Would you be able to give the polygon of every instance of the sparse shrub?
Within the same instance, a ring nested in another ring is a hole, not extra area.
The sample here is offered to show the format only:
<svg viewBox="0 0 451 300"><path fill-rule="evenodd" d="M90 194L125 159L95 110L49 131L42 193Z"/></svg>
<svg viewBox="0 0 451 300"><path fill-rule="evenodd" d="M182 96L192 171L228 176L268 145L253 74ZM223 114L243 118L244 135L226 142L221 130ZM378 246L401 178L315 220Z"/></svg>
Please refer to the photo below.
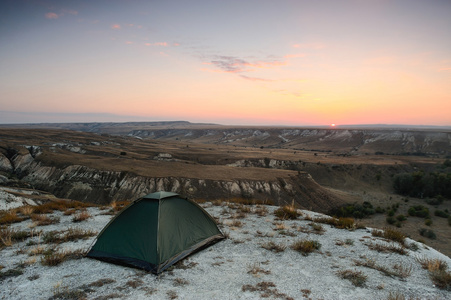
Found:
<svg viewBox="0 0 451 300"><path fill-rule="evenodd" d="M379 205L377 208L376 206L375 212L378 213L384 213L385 211L386 210L380 207Z"/></svg>
<svg viewBox="0 0 451 300"><path fill-rule="evenodd" d="M430 239L436 239L436 234L430 229L421 228L420 230L419 228L419 231L420 235L426 237Z"/></svg>
<svg viewBox="0 0 451 300"><path fill-rule="evenodd" d="M286 247L286 245L280 244L276 244L275 242L271 241L262 245L262 249L263 248L270 251L277 253L285 251Z"/></svg>
<svg viewBox="0 0 451 300"><path fill-rule="evenodd" d="M344 218L350 217L357 218L361 219L370 216L368 215L372 215L376 212L375 211L371 203L367 201L363 202L363 204L356 204L358 203L351 204L347 204L343 206L333 210L328 214L338 217L346 217Z"/></svg>
<svg viewBox="0 0 451 300"><path fill-rule="evenodd" d="M425 222L424 222L426 226L431 226L433 222L432 221L431 219L425 219Z"/></svg>
<svg viewBox="0 0 451 300"><path fill-rule="evenodd" d="M363 272L355 270L351 270L347 269L349 270L342 270L337 272L337 274L340 278L350 280L353 285L359 287L361 287L365 285L367 278L367 277Z"/></svg>
<svg viewBox="0 0 451 300"><path fill-rule="evenodd" d="M293 243L291 247L294 250L299 252L303 255L306 256L310 253L321 248L321 244L317 241L311 240L299 240Z"/></svg>
<svg viewBox="0 0 451 300"><path fill-rule="evenodd" d="M448 218L450 217L449 213L446 212L441 210L435 210L434 215L442 218Z"/></svg>
<svg viewBox="0 0 451 300"><path fill-rule="evenodd" d="M407 220L407 217L401 214L396 217L397 220L402 222L403 221Z"/></svg>
<svg viewBox="0 0 451 300"><path fill-rule="evenodd" d="M275 216L283 220L292 220L297 219L300 214L298 212L294 205L286 205L282 207L281 207L274 211Z"/></svg>
<svg viewBox="0 0 451 300"><path fill-rule="evenodd" d="M395 215L395 211L392 209L390 210L389 210L387 214L389 217L393 217Z"/></svg>
<svg viewBox="0 0 451 300"><path fill-rule="evenodd" d="M386 219L386 221L388 224L393 225L396 221L396 219L394 217L390 216L389 215Z"/></svg>
<svg viewBox="0 0 451 300"><path fill-rule="evenodd" d="M451 216L449 217L448 218L448 223L450 227L451 225Z"/></svg>
<svg viewBox="0 0 451 300"><path fill-rule="evenodd" d="M425 218L429 217L429 209L426 207L422 205L418 205L416 206L412 206L408 209L408 213L409 215L418 217Z"/></svg>

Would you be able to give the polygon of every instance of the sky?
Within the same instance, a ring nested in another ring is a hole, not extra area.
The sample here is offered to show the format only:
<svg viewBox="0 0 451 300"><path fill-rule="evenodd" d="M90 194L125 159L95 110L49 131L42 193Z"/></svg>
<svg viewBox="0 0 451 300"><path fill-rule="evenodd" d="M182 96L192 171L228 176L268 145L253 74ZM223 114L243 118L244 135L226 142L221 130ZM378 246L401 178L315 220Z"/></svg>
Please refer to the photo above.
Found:
<svg viewBox="0 0 451 300"><path fill-rule="evenodd" d="M402 124L451 126L451 0L224 0L148 0L144 1L124 0L35 0L1 0L0 5L0 123L162 121L181 120L196 122L238 125L284 125L291 126L341 124Z"/></svg>

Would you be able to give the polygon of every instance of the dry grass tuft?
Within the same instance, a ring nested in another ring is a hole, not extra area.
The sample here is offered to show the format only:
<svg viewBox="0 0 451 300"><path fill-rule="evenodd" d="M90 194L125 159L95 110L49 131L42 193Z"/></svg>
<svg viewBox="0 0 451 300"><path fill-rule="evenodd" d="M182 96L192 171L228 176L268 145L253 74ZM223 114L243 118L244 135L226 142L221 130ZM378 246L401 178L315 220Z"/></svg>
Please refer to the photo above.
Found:
<svg viewBox="0 0 451 300"><path fill-rule="evenodd" d="M23 206L18 209L19 212L23 215L27 216L31 216L31 215L34 211L34 207L29 205L25 205L27 206Z"/></svg>
<svg viewBox="0 0 451 300"><path fill-rule="evenodd" d="M91 216L86 210L82 210L81 212L75 215L72 219L73 222L81 222L86 220L90 218Z"/></svg>
<svg viewBox="0 0 451 300"><path fill-rule="evenodd" d="M424 257L416 257L416 261L419 262L423 269L425 269L431 272L436 271L445 271L449 268L446 262L440 259L435 258L435 259Z"/></svg>
<svg viewBox="0 0 451 300"><path fill-rule="evenodd" d="M248 291L251 292L260 292L260 297L262 298L281 299L290 300L294 300L294 298L290 297L287 295L278 291L275 284L272 282L264 281L259 283L254 286L248 284L244 285L243 285L241 290L244 292Z"/></svg>
<svg viewBox="0 0 451 300"><path fill-rule="evenodd" d="M308 220L319 223L328 224L337 228L342 229L354 230L357 226L354 219L352 218L338 218L338 219L331 217L320 217L316 218L308 218Z"/></svg>
<svg viewBox="0 0 451 300"><path fill-rule="evenodd" d="M374 260L370 260L368 259L364 261L362 261L354 260L354 264L357 266L362 266L380 271L383 275L393 277L397 277L401 279L404 279L411 275L412 271L412 266L410 265L406 266L399 264L395 264L391 269L384 266L378 265Z"/></svg>
<svg viewBox="0 0 451 300"><path fill-rule="evenodd" d="M140 279L136 279L138 278L131 280L130 280L126 282L126 285L130 287L135 289L140 286L143 285L144 282Z"/></svg>
<svg viewBox="0 0 451 300"><path fill-rule="evenodd" d="M367 275L360 271L355 270L351 270L347 269L349 270L342 270L337 272L337 274L340 278L350 280L353 285L359 287L361 287L365 285L367 279Z"/></svg>
<svg viewBox="0 0 451 300"><path fill-rule="evenodd" d="M317 241L311 240L299 240L295 242L291 245L291 247L292 249L299 252L303 255L306 256L310 253L321 248L321 244Z"/></svg>
<svg viewBox="0 0 451 300"><path fill-rule="evenodd" d="M396 253L402 255L406 255L408 254L405 248L396 244L390 244L386 245L378 243L365 243L365 244L369 249L374 250L380 252L384 252L386 253L391 252Z"/></svg>
<svg viewBox="0 0 451 300"><path fill-rule="evenodd" d="M395 241L404 246L406 236L401 232L395 229L389 227L385 227L382 231L380 230L373 230L372 233L373 236L382 237L389 240Z"/></svg>
<svg viewBox="0 0 451 300"><path fill-rule="evenodd" d="M280 219L285 220L294 220L298 218L301 215L297 210L293 203L292 205L287 205L280 207L276 210L274 212L275 216Z"/></svg>
<svg viewBox="0 0 451 300"><path fill-rule="evenodd" d="M271 241L268 242L262 245L262 249L263 248L270 251L277 253L283 252L287 248L286 245L282 244L276 244L275 242Z"/></svg>
<svg viewBox="0 0 451 300"><path fill-rule="evenodd" d="M423 269L427 269L430 277L434 284L441 289L451 290L451 274L448 270L448 266L446 262L442 260L438 259L430 259L423 257L424 258L417 257L416 260L422 265Z"/></svg>
<svg viewBox="0 0 451 300"><path fill-rule="evenodd" d="M65 261L72 259L79 259L83 257L83 253L84 253L83 249L73 250L74 251L68 250L63 250L61 251L50 249L45 252L43 257L41 259L41 264L45 266L56 266L60 264Z"/></svg>
<svg viewBox="0 0 451 300"><path fill-rule="evenodd" d="M46 215L42 214L33 214L32 213L31 218L36 225L39 226L45 226L53 224L56 224L60 222L60 218L56 217L50 217Z"/></svg>
<svg viewBox="0 0 451 300"><path fill-rule="evenodd" d="M254 213L258 215L259 216L266 216L268 214L268 210L265 206L257 205L254 210Z"/></svg>
<svg viewBox="0 0 451 300"><path fill-rule="evenodd" d="M9 224L20 222L24 220L24 218L18 216L16 212L17 211L12 210L10 211L8 211L2 215L1 214L0 221L0 225Z"/></svg>
<svg viewBox="0 0 451 300"><path fill-rule="evenodd" d="M0 229L0 248L12 246L14 242L23 241L28 238L32 235L32 231L23 231L15 229L7 228L3 229Z"/></svg>
<svg viewBox="0 0 451 300"><path fill-rule="evenodd" d="M90 204L77 201L72 201L58 200L56 201L51 201L34 207L34 213L39 214L46 214L51 213L56 210L64 212L65 211L69 209L78 209L95 206L92 204Z"/></svg>
<svg viewBox="0 0 451 300"><path fill-rule="evenodd" d="M95 236L97 233L94 231L90 230L86 230L79 228L75 228L69 227L66 232L55 231L51 231L47 232L43 235L43 239L44 243L55 243L57 244L71 241L75 241L79 239L85 239L89 237Z"/></svg>
<svg viewBox="0 0 451 300"><path fill-rule="evenodd" d="M116 280L109 278L103 278L89 284L88 286L93 287L101 287L107 284L110 284L116 282Z"/></svg>
<svg viewBox="0 0 451 300"><path fill-rule="evenodd" d="M255 263L251 265L248 265L248 274L252 274L253 276L258 277L261 275L259 274L263 274L267 275L272 273L271 272L270 270L266 270L261 268L259 263Z"/></svg>
<svg viewBox="0 0 451 300"><path fill-rule="evenodd" d="M183 286L189 284L189 281L186 280L182 278L175 278L173 281L173 286Z"/></svg>
<svg viewBox="0 0 451 300"><path fill-rule="evenodd" d="M325 230L323 226L321 224L313 223L308 224L312 227L313 233L319 234L320 235L324 234Z"/></svg>

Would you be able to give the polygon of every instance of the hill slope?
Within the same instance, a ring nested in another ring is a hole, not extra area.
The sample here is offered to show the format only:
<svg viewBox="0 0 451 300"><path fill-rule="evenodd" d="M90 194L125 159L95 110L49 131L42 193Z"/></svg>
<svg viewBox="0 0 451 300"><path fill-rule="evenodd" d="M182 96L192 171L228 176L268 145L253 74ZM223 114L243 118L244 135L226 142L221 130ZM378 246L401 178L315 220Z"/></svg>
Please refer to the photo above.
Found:
<svg viewBox="0 0 451 300"><path fill-rule="evenodd" d="M372 235L372 230L367 228L350 230L336 228L322 223L328 217L304 210L298 220L279 220L274 217L274 206L246 206L225 203L218 205L208 202L203 204L204 208L216 218L229 238L188 258L174 268L157 277L143 271L80 257L79 253L88 250L95 237L73 238L54 243L57 237L68 237L70 232L87 233L99 232L111 218L107 210L91 207L86 210L90 218L74 224L73 220L81 211L73 211L71 215L58 210L48 215L56 224L41 226L29 219L9 226L10 230L35 232L32 236L3 247L0 251L1 262L0 279L1 283L0 298L15 299L39 298L44 299L74 298L105 299L121 298L136 299L226 299L259 299L263 298L290 299L388 299L389 295L408 298L435 299L450 299L451 281L441 289L436 285L444 284L430 277L432 273L423 268L421 263L439 262L450 267L451 259L433 249L407 238L403 246L399 243ZM290 248L294 243L303 240L313 240L320 248L304 255ZM54 261L55 266L43 265L58 254L66 252L65 262Z"/></svg>

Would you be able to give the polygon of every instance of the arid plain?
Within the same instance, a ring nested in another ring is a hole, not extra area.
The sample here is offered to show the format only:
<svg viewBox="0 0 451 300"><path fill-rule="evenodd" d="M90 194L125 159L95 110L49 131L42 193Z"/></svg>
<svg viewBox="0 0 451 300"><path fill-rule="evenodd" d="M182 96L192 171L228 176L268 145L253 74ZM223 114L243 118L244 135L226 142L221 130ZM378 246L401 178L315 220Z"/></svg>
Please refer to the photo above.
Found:
<svg viewBox="0 0 451 300"><path fill-rule="evenodd" d="M356 221L372 227L394 226L415 240L419 240L450 256L451 252L451 233L448 219L435 215L436 210L449 212L451 208L450 198L435 204L430 197L414 197L397 194L394 188L394 179L398 174L440 172L446 174L451 172L446 163L451 155L451 130L444 128L308 128L244 127L182 122L160 122L156 123L103 123L7 125L0 127L0 181L2 186L43 190L57 197L104 204L113 201L130 200L159 189L171 190L199 201L208 200L238 198L278 205L295 203L298 207L331 214L338 208L351 204L371 205L375 212ZM409 208L420 205L428 209L430 224L426 224L426 219L409 215ZM386 223L392 209L395 216L406 216L391 224ZM420 230L434 231L435 239L420 234Z"/></svg>

